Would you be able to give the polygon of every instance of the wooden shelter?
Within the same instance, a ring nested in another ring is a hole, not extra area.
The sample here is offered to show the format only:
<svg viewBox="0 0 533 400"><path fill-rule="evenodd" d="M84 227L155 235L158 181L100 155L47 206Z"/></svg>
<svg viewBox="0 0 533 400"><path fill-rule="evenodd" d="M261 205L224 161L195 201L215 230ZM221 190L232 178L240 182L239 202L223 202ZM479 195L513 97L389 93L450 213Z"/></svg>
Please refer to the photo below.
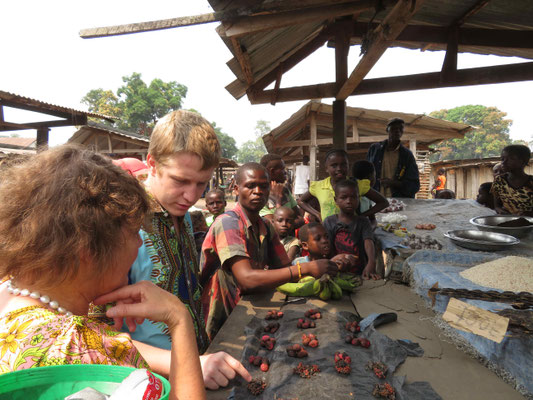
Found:
<svg viewBox="0 0 533 400"><path fill-rule="evenodd" d="M328 98L333 98L333 147L346 149L347 129L346 97L356 95L385 93L401 91L533 80L533 62L465 69L457 69L458 52L520 57L529 60L533 58L533 2L529 0L301 0L208 0L215 12L208 14L118 26L89 29L80 32L80 36L87 38L156 30L216 21L222 22L216 30L234 57L227 64L236 77L226 88L237 100L246 94L252 104ZM403 76L364 79L389 47L400 47L425 51L445 50L446 54L441 71ZM335 50L335 81L296 87L282 87L281 82L284 74L326 43ZM348 71L348 54L352 45L360 45L360 58L352 72Z"/></svg>
<svg viewBox="0 0 533 400"><path fill-rule="evenodd" d="M88 147L97 152L106 154L113 158L134 157L145 160L148 150L150 138L149 137L126 131L89 121L87 124L79 128L68 141L70 143L76 143Z"/></svg>
<svg viewBox="0 0 533 400"><path fill-rule="evenodd" d="M0 90L0 131L12 131L32 129L37 129L36 142L37 151L48 148L49 130L54 127L59 127L81 125L87 124L88 116L113 122L113 118L105 115L81 111L51 104ZM27 122L23 123L9 122L4 119L4 106L22 110L40 113L49 116L38 122Z"/></svg>
<svg viewBox="0 0 533 400"><path fill-rule="evenodd" d="M489 157L491 158L454 160L449 160L439 161L431 164L431 176L430 184L432 185L439 169L444 168L446 177L446 188L452 190L456 194L456 198L461 199L476 199L479 187L483 182L493 182L493 167L501 161L501 157ZM530 175L533 175L533 159L529 163L525 168L525 172Z"/></svg>
<svg viewBox="0 0 533 400"><path fill-rule="evenodd" d="M347 107L346 112L349 135L347 139L347 150L352 160L364 159L367 151L371 144L387 139L386 126L390 118L399 117L405 121L403 140L405 145L415 154L421 175L421 184L420 197L427 197L429 193L430 176L429 159L429 145L448 139L457 138L463 138L465 133L474 128L468 125L442 120L419 114L412 114L351 107ZM281 155L286 163L299 162L305 154L310 156L310 169L311 180L319 179L324 174L323 167L318 161L323 159L325 153L332 148L332 143L333 121L332 123L333 106L313 100L306 104L279 126L262 137L268 152Z"/></svg>

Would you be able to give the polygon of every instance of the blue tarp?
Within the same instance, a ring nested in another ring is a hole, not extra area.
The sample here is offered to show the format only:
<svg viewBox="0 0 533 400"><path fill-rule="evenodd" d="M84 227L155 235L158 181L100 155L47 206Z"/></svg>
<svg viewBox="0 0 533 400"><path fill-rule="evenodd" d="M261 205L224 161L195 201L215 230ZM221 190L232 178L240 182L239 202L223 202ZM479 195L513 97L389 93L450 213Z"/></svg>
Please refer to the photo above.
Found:
<svg viewBox="0 0 533 400"><path fill-rule="evenodd" d="M440 288L491 290L495 289L477 285L459 275L460 272L468 268L481 263L491 261L502 256L497 254L478 252L461 253L421 250L408 258L404 266L404 272L411 275L411 287L431 305L431 301L428 295L428 289L438 282ZM533 337L505 337L501 343L497 343L477 335L450 328L467 341L478 353L495 366L511 375L518 385L522 386L529 394L533 393ZM478 300L460 299L460 300L484 309L492 311L510 308L509 304L503 303L487 302ZM443 313L448 305L449 296L437 295L437 300L433 308L436 312Z"/></svg>

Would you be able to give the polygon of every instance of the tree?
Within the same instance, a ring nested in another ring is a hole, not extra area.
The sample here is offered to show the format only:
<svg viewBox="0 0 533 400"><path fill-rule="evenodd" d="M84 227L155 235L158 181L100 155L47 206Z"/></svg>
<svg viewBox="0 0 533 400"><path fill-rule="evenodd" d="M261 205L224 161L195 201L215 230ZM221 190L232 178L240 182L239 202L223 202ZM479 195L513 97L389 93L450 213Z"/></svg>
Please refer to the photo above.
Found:
<svg viewBox="0 0 533 400"><path fill-rule="evenodd" d="M440 152L429 157L432 162L447 159L460 159L479 158L499 156L503 148L513 142L509 136L509 128L512 124L512 120L504 119L507 114L494 107L487 107L479 105L466 105L447 110L435 111L429 114L432 117L465 124L472 125L475 129L465 134L464 139L450 139L442 142L434 147Z"/></svg>
<svg viewBox="0 0 533 400"><path fill-rule="evenodd" d="M243 143L237 154L237 161L240 163L255 162L259 162L262 156L266 154L267 152L266 148L262 139L262 136L270 132L271 130L268 122L263 120L259 120L256 124L255 131L254 131L256 138L255 140L250 140Z"/></svg>
<svg viewBox="0 0 533 400"><path fill-rule="evenodd" d="M222 131L220 127L217 127L215 122L211 123L218 138L222 151L222 156L229 159L234 159L238 152L235 139Z"/></svg>
<svg viewBox="0 0 533 400"><path fill-rule="evenodd" d="M132 73L132 75L122 77L124 85L117 89L116 95L110 90L96 89L89 92L82 98L82 102L88 105L89 111L114 116L119 118L115 124L118 128L149 135L158 119L162 117L171 111L180 109L187 92L187 87L174 81L166 82L156 78L148 85L142 80L140 73Z"/></svg>

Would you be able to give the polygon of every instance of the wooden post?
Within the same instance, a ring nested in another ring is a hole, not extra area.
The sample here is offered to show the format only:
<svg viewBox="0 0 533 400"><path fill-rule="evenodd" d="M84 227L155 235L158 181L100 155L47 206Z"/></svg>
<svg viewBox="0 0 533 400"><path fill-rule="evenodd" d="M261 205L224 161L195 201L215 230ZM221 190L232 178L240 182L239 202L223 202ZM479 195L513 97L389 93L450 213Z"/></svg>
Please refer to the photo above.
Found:
<svg viewBox="0 0 533 400"><path fill-rule="evenodd" d="M354 143L358 143L359 141L359 134L356 120L353 120L352 125L352 142Z"/></svg>
<svg viewBox="0 0 533 400"><path fill-rule="evenodd" d="M310 124L310 181L314 181L317 180L316 166L317 164L317 132L316 117L316 113L313 112L311 115Z"/></svg>
<svg viewBox="0 0 533 400"><path fill-rule="evenodd" d="M42 127L37 129L36 145L37 151L37 152L41 152L44 151L48 149L49 133L50 129L46 127Z"/></svg>
<svg viewBox="0 0 533 400"><path fill-rule="evenodd" d="M415 158L416 160L416 151L417 147L416 144L416 139L413 139L409 140L409 146L410 150Z"/></svg>
<svg viewBox="0 0 533 400"><path fill-rule="evenodd" d="M333 148L338 149L346 150L347 148L346 141L347 137L346 132L346 102L343 100L335 100L333 103Z"/></svg>
<svg viewBox="0 0 533 400"><path fill-rule="evenodd" d="M337 90L340 90L348 78L348 63L349 41L349 37L344 30L339 28L335 33L335 62L336 84ZM333 148L347 150L346 139L346 104L344 99L333 101Z"/></svg>

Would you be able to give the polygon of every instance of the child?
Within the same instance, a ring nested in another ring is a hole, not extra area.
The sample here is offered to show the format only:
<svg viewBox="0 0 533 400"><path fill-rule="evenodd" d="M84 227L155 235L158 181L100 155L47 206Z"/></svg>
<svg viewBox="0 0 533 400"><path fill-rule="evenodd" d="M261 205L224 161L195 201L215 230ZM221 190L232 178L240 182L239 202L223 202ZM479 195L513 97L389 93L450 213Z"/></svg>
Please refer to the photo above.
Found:
<svg viewBox="0 0 533 400"><path fill-rule="evenodd" d="M438 192L445 189L446 181L445 170L444 168L440 168L437 173L438 175L435 180L435 182L431 189L431 193L432 193L434 198L437 198Z"/></svg>
<svg viewBox="0 0 533 400"><path fill-rule="evenodd" d="M206 221L208 228L212 224L215 218L219 215L225 212L225 208L227 204L224 191L218 188L214 188L207 193L205 197L205 201L206 207L211 214L206 217Z"/></svg>
<svg viewBox="0 0 533 400"><path fill-rule="evenodd" d="M494 199L491 193L492 183L493 182L486 182L482 184L481 184L478 190L478 194L476 200L479 204L484 205L484 206L489 208L494 209Z"/></svg>
<svg viewBox="0 0 533 400"><path fill-rule="evenodd" d="M443 189L438 191L435 196L435 199L455 199L456 197L455 193L451 190L447 189Z"/></svg>
<svg viewBox="0 0 533 400"><path fill-rule="evenodd" d="M299 262L303 263L325 258L329 258L331 247L327 233L323 225L318 222L310 222L299 229L299 238L303 249L308 252L308 255L304 257L300 257L293 260L292 264L295 265Z"/></svg>
<svg viewBox="0 0 533 400"><path fill-rule="evenodd" d="M276 209L273 216L273 225L280 238L280 240L284 247L291 262L297 257L300 256L300 252L301 248L299 240L295 237L291 236L294 226L294 214L293 210L287 207L281 207Z"/></svg>
<svg viewBox="0 0 533 400"><path fill-rule="evenodd" d="M195 243L198 254L199 256L201 252L201 248L207 232L209 228L208 227L202 211L199 210L195 211L191 211L189 214L191 218L191 222L192 224Z"/></svg>
<svg viewBox="0 0 533 400"><path fill-rule="evenodd" d="M368 217L374 231L377 225L375 214L388 206L388 200L380 193L376 191L375 196L380 198L381 202L375 203L366 196L360 196L359 201L359 207L357 211L357 215ZM376 174L374 164L366 160L359 160L354 163L352 167L352 175L357 181L368 180L370 183L370 187L374 186L376 179Z"/></svg>
<svg viewBox="0 0 533 400"><path fill-rule="evenodd" d="M334 149L325 154L325 167L329 177L323 180L310 182L309 191L302 195L298 201L298 205L304 210L316 217L318 221L323 221L327 216L338 214L338 208L334 200L334 192L333 188L336 183L346 178L348 170L348 156L345 150ZM370 188L370 180L365 179L358 181L359 191L359 195L368 197L371 200L377 203L373 208L373 212L377 212L382 209L386 208L388 204L387 200L382 196L377 196L378 192ZM317 198L320 205L320 212L311 206L310 201L313 197Z"/></svg>
<svg viewBox="0 0 533 400"><path fill-rule="evenodd" d="M491 190L494 200L495 211L499 214L508 214L528 216L533 216L533 176L526 174L524 168L528 165L531 155L530 149L524 145L509 145L502 150L501 157L504 174L495 177Z"/></svg>
<svg viewBox="0 0 533 400"><path fill-rule="evenodd" d="M357 257L358 262L351 268L350 272L362 275L363 279L380 279L379 275L375 271L375 252L372 229L368 219L357 215L356 211L359 205L358 185L354 182L350 180L344 180L337 183L335 187L335 201L340 211L338 215L334 215L325 219L324 226L328 234L331 244L330 246L335 254L352 254Z"/></svg>

